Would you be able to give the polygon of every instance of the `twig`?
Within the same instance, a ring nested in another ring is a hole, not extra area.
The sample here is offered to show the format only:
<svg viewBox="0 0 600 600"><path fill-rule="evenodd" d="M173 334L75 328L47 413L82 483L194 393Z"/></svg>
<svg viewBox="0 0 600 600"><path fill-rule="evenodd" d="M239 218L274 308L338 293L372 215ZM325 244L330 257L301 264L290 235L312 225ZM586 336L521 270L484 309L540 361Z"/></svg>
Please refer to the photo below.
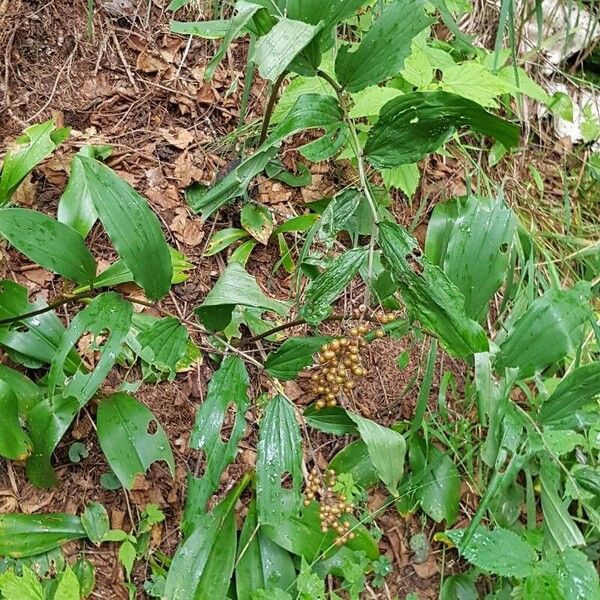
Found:
<svg viewBox="0 0 600 600"><path fill-rule="evenodd" d="M268 101L263 118L260 136L258 142L259 147L266 139L267 134L278 93L281 86L287 74L285 70L276 80L273 85Z"/></svg>
<svg viewBox="0 0 600 600"><path fill-rule="evenodd" d="M123 53L119 42L114 30L111 30L111 36L115 45L116 50L119 57L125 69L127 76L129 80L136 92L139 92L139 89L132 74L130 66L125 57Z"/></svg>

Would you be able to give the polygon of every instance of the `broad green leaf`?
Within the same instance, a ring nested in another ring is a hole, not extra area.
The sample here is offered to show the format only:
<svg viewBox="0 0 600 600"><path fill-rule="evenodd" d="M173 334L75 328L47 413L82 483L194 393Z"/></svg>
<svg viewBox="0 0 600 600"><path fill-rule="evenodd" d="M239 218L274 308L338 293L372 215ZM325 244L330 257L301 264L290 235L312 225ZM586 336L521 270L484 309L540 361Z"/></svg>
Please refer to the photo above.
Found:
<svg viewBox="0 0 600 600"><path fill-rule="evenodd" d="M277 153L277 148L269 145L260 149L249 157L244 160L223 178L215 183L209 190L196 186L189 187L186 192L186 200L193 211L202 214L202 218L206 219L232 199L243 195L253 178L262 171Z"/></svg>
<svg viewBox="0 0 600 600"><path fill-rule="evenodd" d="M236 538L235 505L249 480L242 480L211 512L202 514L194 531L186 540L179 545L168 572L163 596L171 600L214 600L227 597L227 592L234 569L237 545Z"/></svg>
<svg viewBox="0 0 600 600"><path fill-rule="evenodd" d="M381 171L382 176L384 183L387 188L393 188L400 189L410 199L413 197L418 187L420 179L420 172L417 164L404 164L391 169L385 169Z"/></svg>
<svg viewBox="0 0 600 600"><path fill-rule="evenodd" d="M175 317L166 317L154 322L137 336L137 341L140 345L139 356L146 362L153 365L158 371L168 373L171 378L175 376L178 364L185 354L188 343L188 332L184 325Z"/></svg>
<svg viewBox="0 0 600 600"><path fill-rule="evenodd" d="M354 15L359 8L368 2L365 0L257 0L262 5L268 7L276 6L280 13L286 13L289 18L294 19L302 20L308 23L315 24L322 22L327 26L332 26Z"/></svg>
<svg viewBox="0 0 600 600"><path fill-rule="evenodd" d="M370 420L348 411L348 415L356 424L360 435L367 447L370 458L380 478L392 495L397 496L399 482L403 474L406 445L404 437L399 433Z"/></svg>
<svg viewBox="0 0 600 600"><path fill-rule="evenodd" d="M538 418L538 422L543 425L550 426L575 413L593 400L600 394L600 362L596 361L577 368L572 371L562 380L548 399L543 402Z"/></svg>
<svg viewBox="0 0 600 600"><path fill-rule="evenodd" d="M320 215L313 213L308 213L306 214L300 215L283 222L274 229L274 234L279 234L289 232L306 232L320 219Z"/></svg>
<svg viewBox="0 0 600 600"><path fill-rule="evenodd" d="M568 511L567 505L558 495L558 477L556 476L555 465L545 458L541 465L540 474L542 511L544 516L544 523L559 550L563 551L569 547L585 545L584 537Z"/></svg>
<svg viewBox="0 0 600 600"><path fill-rule="evenodd" d="M85 558L81 558L72 565L73 570L76 575L79 582L81 595L86 598L91 594L95 587L96 579L96 569L93 563L89 560Z"/></svg>
<svg viewBox="0 0 600 600"><path fill-rule="evenodd" d="M76 315L63 335L53 360L49 374L48 383L49 394L53 396L57 387L62 386L62 397L75 397L81 408L96 393L114 364L130 326L133 309L131 303L124 301L120 295L114 292L106 292L95 297L86 308ZM66 381L68 372L65 368L66 359L76 346L78 341L85 333L106 338L99 350L101 354L92 373L80 370Z"/></svg>
<svg viewBox="0 0 600 600"><path fill-rule="evenodd" d="M300 505L302 480L301 464L302 458L302 442L299 426L294 413L293 405L283 396L277 395L269 402L260 423L256 468L256 487L258 518L261 525L268 524L277 526L297 513Z"/></svg>
<svg viewBox="0 0 600 600"><path fill-rule="evenodd" d="M321 137L306 144L298 149L301 155L308 160L312 162L320 162L328 160L339 153L346 143L350 132L346 123L339 122L328 131Z"/></svg>
<svg viewBox="0 0 600 600"><path fill-rule="evenodd" d="M512 531L497 527L491 531L479 525L470 539L465 549L460 546L460 542L465 530L459 529L444 532L458 546L461 556L474 565L480 568L503 577L510 577L525 578L533 573L538 559L535 550L516 533Z"/></svg>
<svg viewBox="0 0 600 600"><path fill-rule="evenodd" d="M303 507L301 514L297 516L292 516L277 525L265 525L260 528L267 536L277 544L291 553L302 557L311 563L324 557L324 555L351 556L353 552L364 552L369 560L375 560L379 557L378 545L363 525L359 525L357 520L351 515L344 515L342 520L351 522L351 530L355 533L356 537L347 541L343 548L339 549L334 545L335 533L331 530L326 533L322 533L319 515L319 504L313 501L308 507Z"/></svg>
<svg viewBox="0 0 600 600"><path fill-rule="evenodd" d="M90 197L101 221L122 260L131 271L135 282L143 288L147 297L151 300L156 300L167 294L170 288L173 271L169 250L157 216L152 211L145 200L133 187L104 164L92 158L76 155L72 161L80 161Z"/></svg>
<svg viewBox="0 0 600 600"><path fill-rule="evenodd" d="M22 558L41 554L70 541L86 537L86 533L81 524L80 518L74 515L58 513L42 514L32 514L13 513L9 514L0 514L0 556L9 556L15 558Z"/></svg>
<svg viewBox="0 0 600 600"><path fill-rule="evenodd" d="M253 593L259 590L288 589L292 587L296 579L296 573L293 561L288 552L273 542L263 533L258 525L255 502L253 499L248 508L248 512L241 531L238 548L237 566L235 570L236 590L236 596L238 600L253 600Z"/></svg>
<svg viewBox="0 0 600 600"><path fill-rule="evenodd" d="M300 371L313 363L313 355L319 351L320 347L331 339L330 337L316 336L308 337L294 337L286 339L279 348L268 355L264 365L266 370L273 376L281 380L288 381L296 379Z"/></svg>
<svg viewBox="0 0 600 600"><path fill-rule="evenodd" d="M97 502L92 502L86 506L85 510L81 516L81 523L88 537L94 544L99 545L104 539L110 528L110 523L107 511L101 503Z"/></svg>
<svg viewBox="0 0 600 600"><path fill-rule="evenodd" d="M207 244L204 256L211 256L220 252L239 240L247 238L248 234L245 230L238 228L225 228L214 233L211 237Z"/></svg>
<svg viewBox="0 0 600 600"><path fill-rule="evenodd" d="M319 431L336 435L357 434L357 430L356 425L345 409L339 406L331 407L325 407L318 411L313 403L304 410L304 416L307 424L315 429Z"/></svg>
<svg viewBox="0 0 600 600"><path fill-rule="evenodd" d="M444 580L444 583L440 591L440 595L439 600L478 600L478 595L477 590L473 581L468 575L461 574L457 575L452 575Z"/></svg>
<svg viewBox="0 0 600 600"><path fill-rule="evenodd" d="M26 416L30 409L42 399L42 393L40 388L27 377L21 373L0 363L0 383L6 383L16 397L18 404L18 412ZM0 410L0 415L5 413Z"/></svg>
<svg viewBox="0 0 600 600"><path fill-rule="evenodd" d="M329 95L333 97L336 95L334 90L329 83L320 77L307 77L297 76L292 79L283 91L275 107L271 121L274 125L278 124L285 118L300 96L308 94Z"/></svg>
<svg viewBox="0 0 600 600"><path fill-rule="evenodd" d="M22 182L34 167L53 152L57 146L68 137L70 130L66 128L57 128L52 120L29 127L16 141L19 146L13 150L8 150L4 158L0 178L0 206L6 204Z"/></svg>
<svg viewBox="0 0 600 600"><path fill-rule="evenodd" d="M236 37L240 36L248 23L261 8L260 3L252 3L242 0L238 0L235 4L234 9L235 13L229 21L228 27L223 36L223 40L216 53L206 67L204 76L205 80L210 80L225 54L230 44Z"/></svg>
<svg viewBox="0 0 600 600"><path fill-rule="evenodd" d="M45 398L31 409L28 415L29 434L33 444L33 451L27 462L27 478L36 486L42 488L52 487L59 482L51 465L51 459L53 452L81 408L79 401L72 397L65 398L57 396L53 398Z"/></svg>
<svg viewBox="0 0 600 600"><path fill-rule="evenodd" d="M379 227L379 242L386 260L390 265L394 281L398 284L404 301L411 314L438 337L447 351L454 356L468 356L474 353L488 351L488 342L485 333L479 324L467 317L464 308L464 296L436 265L431 264L425 256L420 256L416 240L403 228L393 222L382 222ZM418 266L417 271L413 271L409 262L410 257Z"/></svg>
<svg viewBox="0 0 600 600"><path fill-rule="evenodd" d="M82 163L77 160L72 160L70 173L68 182L59 202L57 214L57 220L71 227L80 233L85 238L97 220L98 216L89 191L87 179L84 172ZM84 146L78 153L79 155L99 159L105 159L110 155L112 150L110 146Z"/></svg>
<svg viewBox="0 0 600 600"><path fill-rule="evenodd" d="M264 36L260 37L252 57L262 78L274 81L286 70L294 59L318 33L321 28L317 25L313 25L297 20L281 17L275 26Z"/></svg>
<svg viewBox="0 0 600 600"><path fill-rule="evenodd" d="M438 450L432 447L429 454L429 465L426 473L416 492L423 511L435 521L439 523L444 520L449 527L454 523L457 517L459 508L461 480L457 469L449 455L444 455Z"/></svg>
<svg viewBox="0 0 600 600"><path fill-rule="evenodd" d="M544 444L554 455L561 456L570 453L578 446L585 447L587 443L585 437L581 434L572 430L559 430L545 429L542 434L545 444Z"/></svg>
<svg viewBox="0 0 600 600"><path fill-rule="evenodd" d="M404 79L417 88L423 88L431 83L434 77L434 67L429 57L424 50L419 44L413 42L410 55L405 59L403 69L401 74ZM450 61L454 64L452 60Z"/></svg>
<svg viewBox="0 0 600 600"><path fill-rule="evenodd" d="M367 247L359 247L347 251L333 259L329 266L315 279L311 283L306 293L305 302L299 314L311 324L317 324L331 314L333 304L354 277L365 261L367 256Z"/></svg>
<svg viewBox="0 0 600 600"><path fill-rule="evenodd" d="M39 367L41 363L51 364L60 344L64 329L63 324L53 311L48 311L18 322L19 327L7 326L0 326L0 345L19 354L20 362L34 368ZM28 292L26 288L9 280L0 280L0 319L7 319L48 307L43 301L28 303ZM80 359L75 352L70 352L65 361L65 369L70 375L80 366ZM24 356L33 360L33 364L27 360L23 360Z"/></svg>
<svg viewBox="0 0 600 600"><path fill-rule="evenodd" d="M249 405L248 389L249 377L243 361L237 356L228 356L209 382L206 397L197 412L189 443L190 448L204 452L204 469L202 478L194 478L189 482L188 497L186 508L186 521L190 521L194 515L204 513L210 496L219 488L220 478L226 467L234 461L238 451L238 444L244 433L246 424L245 415ZM230 415L230 407L235 410L235 420L230 432L226 437L223 431L226 416ZM222 437L228 440L223 441Z"/></svg>
<svg viewBox="0 0 600 600"><path fill-rule="evenodd" d="M22 428L19 419L19 403L16 395L10 385L1 379L1 371L0 373L0 456L14 460L23 460L32 452L32 443L28 436Z"/></svg>
<svg viewBox="0 0 600 600"><path fill-rule="evenodd" d="M302 163L297 163L296 167L298 172L297 174L287 170L283 164L279 159L274 159L265 166L265 173L269 178L278 180L283 182L290 187L303 187L311 184L312 176L308 167Z"/></svg>
<svg viewBox="0 0 600 600"><path fill-rule="evenodd" d="M443 77L439 88L473 101L482 106L497 108L498 104L495 100L498 96L512 90L513 86L509 84L502 78L495 75L482 65L470 60L443 69Z"/></svg>
<svg viewBox="0 0 600 600"><path fill-rule="evenodd" d="M229 263L236 262L243 266L245 266L252 252L257 245L257 241L253 239L248 239L237 247L231 254L228 261Z"/></svg>
<svg viewBox="0 0 600 600"><path fill-rule="evenodd" d="M289 309L287 303L269 298L260 289L254 277L248 274L239 263L231 263L226 268L200 306L196 308L196 313L201 322L208 328L215 331L222 331L230 322L233 310L238 305L269 310L281 315L285 315Z"/></svg>
<svg viewBox="0 0 600 600"><path fill-rule="evenodd" d="M68 564L65 569L58 578L58 584L52 600L80 600L81 597L80 592L80 585L76 575Z"/></svg>
<svg viewBox="0 0 600 600"><path fill-rule="evenodd" d="M101 401L98 408L97 421L98 439L110 467L125 489L131 489L138 474L144 474L153 462L161 460L165 461L174 477L175 471L174 459L166 433L153 414L146 406L127 394L117 393ZM150 432L151 426L154 431Z"/></svg>
<svg viewBox="0 0 600 600"><path fill-rule="evenodd" d="M365 35L355 52L350 52L350 45L344 45L339 49L335 65L336 76L340 84L350 92L356 92L369 86L377 84L401 71L405 60L410 52L412 40L416 35L435 21L425 14L423 2L419 0L396 0L387 6Z"/></svg>
<svg viewBox="0 0 600 600"><path fill-rule="evenodd" d="M229 20L212 20L195 22L177 21L171 20L169 26L172 33L184 35L194 35L208 39L219 39L224 37L228 30L229 26ZM244 33L243 30L239 32Z"/></svg>
<svg viewBox="0 0 600 600"><path fill-rule="evenodd" d="M555 555L552 559L552 564L553 570L558 576L559 585L563 600L600 600L600 585L598 571L594 565L583 552L571 548L567 548L560 553Z"/></svg>
<svg viewBox="0 0 600 600"><path fill-rule="evenodd" d="M511 250L516 230L516 219L514 214L500 199L495 200L470 196L464 199L454 199L448 202L437 204L432 214L428 227L425 251L427 258L442 269L446 275L457 287L465 297L465 311L470 318L480 321L487 316L488 303L504 281L509 264Z"/></svg>
<svg viewBox="0 0 600 600"><path fill-rule="evenodd" d="M34 571L25 565L22 570L22 574L19 576L12 571L7 571L0 574L0 590L3 600L45 600L46 598L42 585Z"/></svg>
<svg viewBox="0 0 600 600"><path fill-rule="evenodd" d="M572 288L564 290L554 288L535 300L525 313L517 319L505 340L501 344L495 363L496 370L500 372L509 367L519 368L520 377L527 377L544 368L560 361L568 354L577 348L583 336L585 323L589 314L590 288L588 282L581 282Z"/></svg>
<svg viewBox="0 0 600 600"><path fill-rule="evenodd" d="M4 236L12 245L34 262L47 269L78 283L91 285L96 273L96 263L92 255L85 245L83 238L79 233L70 227L38 211L21 208L6 208L0 210L0 235Z"/></svg>
<svg viewBox="0 0 600 600"><path fill-rule="evenodd" d="M366 489L373 487L379 482L379 476L370 458L368 449L363 440L359 439L347 445L334 456L329 463L329 467L339 474L344 473L350 474L356 484Z"/></svg>
<svg viewBox="0 0 600 600"><path fill-rule="evenodd" d="M381 109L377 123L369 132L364 152L368 161L375 166L381 168L392 168L402 164L414 163L443 145L461 127L466 126L480 133L494 137L507 148L517 145L519 138L519 128L487 112L475 102L447 92L436 91L434 92L415 92L401 96L390 101Z"/></svg>
<svg viewBox="0 0 600 600"><path fill-rule="evenodd" d="M553 99L545 90L545 89L536 82L521 68L517 66L518 83L515 77L515 68L513 64L503 68L498 71L498 77L504 80L513 90L517 90L523 94L538 101L550 107ZM550 108L554 111L554 106Z"/></svg>
<svg viewBox="0 0 600 600"><path fill-rule="evenodd" d="M249 202L244 205L241 211L240 218L242 226L251 236L264 245L267 244L272 233L274 225L271 213L266 206Z"/></svg>

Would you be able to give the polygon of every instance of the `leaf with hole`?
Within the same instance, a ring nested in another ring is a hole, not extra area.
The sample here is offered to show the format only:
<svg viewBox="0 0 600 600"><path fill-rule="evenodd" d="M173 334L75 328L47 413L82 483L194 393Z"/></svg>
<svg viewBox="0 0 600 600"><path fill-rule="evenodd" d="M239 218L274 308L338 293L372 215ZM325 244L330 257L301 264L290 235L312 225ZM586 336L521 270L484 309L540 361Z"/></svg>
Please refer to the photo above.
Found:
<svg viewBox="0 0 600 600"><path fill-rule="evenodd" d="M169 250L157 216L152 211L143 197L128 183L107 166L93 158L78 155L73 160L81 163L83 173L85 177L87 189L95 209L107 233L124 263L132 273L134 281L143 288L148 299L156 300L167 294L170 288L173 269Z"/></svg>
<svg viewBox="0 0 600 600"><path fill-rule="evenodd" d="M143 475L153 462L161 460L167 464L172 475L176 474L173 456L166 433L153 414L146 406L127 394L116 393L100 402L97 415L97 426L99 442L110 467L125 489L131 489L137 475Z"/></svg>
<svg viewBox="0 0 600 600"><path fill-rule="evenodd" d="M268 208L261 204L250 202L244 205L241 211L240 218L242 226L251 236L264 245L267 244L274 228L273 218Z"/></svg>
<svg viewBox="0 0 600 600"><path fill-rule="evenodd" d="M23 558L38 555L58 547L70 541L85 538L86 534L79 517L73 515L60 513L36 514L10 513L0 515L0 556L9 556L15 558Z"/></svg>
<svg viewBox="0 0 600 600"><path fill-rule="evenodd" d="M385 259L390 266L393 277L411 314L438 337L450 355L461 357L488 350L488 341L485 333L480 325L465 314L464 299L460 291L444 274L441 270L420 253L417 242L407 231L397 224L387 221L380 224L379 241ZM409 259L418 265L416 270L412 269Z"/></svg>
<svg viewBox="0 0 600 600"><path fill-rule="evenodd" d="M245 415L249 405L248 389L249 383L249 376L243 361L237 356L229 356L224 359L220 367L214 374L210 380L204 401L199 407L189 441L190 448L204 452L204 471L202 476L189 479L185 518L185 528L189 530L196 517L204 513L210 496L219 488L221 476L228 465L234 461L238 451L238 444L244 434L246 423ZM226 417L231 418L232 409L234 413L233 426L227 440L223 429Z"/></svg>
<svg viewBox="0 0 600 600"><path fill-rule="evenodd" d="M258 519L261 524L278 525L298 512L301 498L302 474L301 470L302 452L302 442L299 425L296 419L292 404L283 396L277 395L269 402L260 423L256 468L256 486Z"/></svg>
<svg viewBox="0 0 600 600"><path fill-rule="evenodd" d="M519 128L486 111L477 103L447 92L437 91L435 92L415 92L403 95L390 101L381 109L376 125L370 130L364 152L368 162L379 168L392 168L402 164L415 163L429 153L433 152L450 139L453 134L462 127L467 126L477 132L494 137L507 148L517 146L519 138Z"/></svg>
<svg viewBox="0 0 600 600"><path fill-rule="evenodd" d="M357 273L367 258L367 247L359 247L347 251L333 259L328 267L315 279L311 282L305 297L305 302L300 311L300 315L309 323L316 324L323 320L331 314L334 301L338 298Z"/></svg>
<svg viewBox="0 0 600 600"><path fill-rule="evenodd" d="M72 160L68 183L59 201L57 216L58 221L71 227L80 233L85 238L97 220L98 215L88 188L88 183L81 161ZM105 159L112 153L112 147L103 145L101 146L85 146L78 151L79 155L101 160Z"/></svg>
<svg viewBox="0 0 600 600"><path fill-rule="evenodd" d="M424 4L422 0L396 0L387 6L365 35L355 51L350 51L350 44L342 45L338 52L335 65L336 76L340 84L350 92L356 92L377 84L401 71L406 57L410 54L412 39L435 21L424 12Z"/></svg>
<svg viewBox="0 0 600 600"><path fill-rule="evenodd" d="M34 262L45 268L77 283L91 285L96 273L96 263L79 232L64 224L38 211L22 208L6 208L0 210L0 235L4 236L12 245Z"/></svg>
<svg viewBox="0 0 600 600"><path fill-rule="evenodd" d="M285 315L288 311L288 304L268 297L262 291L253 276L249 275L239 263L230 263L201 304L195 311L200 321L210 330L219 331L225 329L231 320L233 311L236 305L252 307L272 311L280 315Z"/></svg>
<svg viewBox="0 0 600 600"><path fill-rule="evenodd" d="M36 165L52 153L68 136L70 132L69 128L56 127L53 119L28 127L16 141L17 145L14 150L9 150L5 155L0 176L0 207L8 202L19 186Z"/></svg>

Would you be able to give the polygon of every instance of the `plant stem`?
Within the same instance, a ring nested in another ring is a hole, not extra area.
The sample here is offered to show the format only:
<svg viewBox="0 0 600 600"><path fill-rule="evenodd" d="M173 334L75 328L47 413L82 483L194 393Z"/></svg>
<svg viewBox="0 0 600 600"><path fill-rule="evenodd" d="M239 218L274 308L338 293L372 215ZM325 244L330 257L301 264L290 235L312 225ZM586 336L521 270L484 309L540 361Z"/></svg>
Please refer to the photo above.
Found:
<svg viewBox="0 0 600 600"><path fill-rule="evenodd" d="M279 90L287 74L285 70L275 81L272 87L263 118L261 130L258 145L260 146L266 139L273 111Z"/></svg>

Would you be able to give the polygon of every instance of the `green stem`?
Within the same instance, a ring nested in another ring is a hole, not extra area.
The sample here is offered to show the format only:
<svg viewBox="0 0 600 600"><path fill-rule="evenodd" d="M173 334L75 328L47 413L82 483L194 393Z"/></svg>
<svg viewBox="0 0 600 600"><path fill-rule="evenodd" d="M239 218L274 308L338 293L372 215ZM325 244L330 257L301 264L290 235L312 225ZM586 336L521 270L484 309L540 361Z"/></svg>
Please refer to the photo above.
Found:
<svg viewBox="0 0 600 600"><path fill-rule="evenodd" d="M258 145L260 146L266 139L273 111L279 90L287 74L285 70L275 81L272 87L263 118L261 130Z"/></svg>

